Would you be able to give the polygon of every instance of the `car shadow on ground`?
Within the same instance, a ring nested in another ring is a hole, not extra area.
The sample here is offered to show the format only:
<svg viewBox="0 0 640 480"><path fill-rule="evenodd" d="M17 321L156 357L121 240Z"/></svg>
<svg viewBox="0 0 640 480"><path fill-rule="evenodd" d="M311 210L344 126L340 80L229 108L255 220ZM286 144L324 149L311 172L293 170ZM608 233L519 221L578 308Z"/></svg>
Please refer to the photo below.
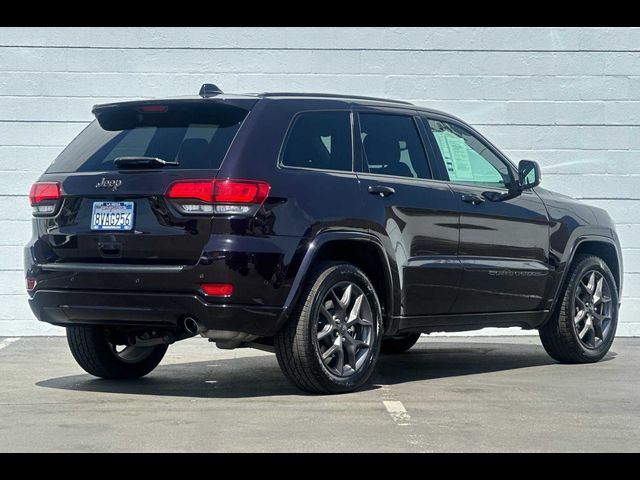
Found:
<svg viewBox="0 0 640 480"><path fill-rule="evenodd" d="M87 374L61 377L44 380L35 384L40 387L76 391L141 395L210 398L233 398L264 397L282 395L305 395L286 380L279 368L274 354L197 362L161 365L148 376L139 380L120 381L97 379ZM443 378L448 378L552 365L557 363L547 355L541 346L533 344L471 343L456 342L431 344L427 341L420 343L408 352L402 354L381 356L376 371L369 382L359 392L378 388L382 385L389 385ZM602 361L606 361L615 357L615 352L610 352Z"/></svg>

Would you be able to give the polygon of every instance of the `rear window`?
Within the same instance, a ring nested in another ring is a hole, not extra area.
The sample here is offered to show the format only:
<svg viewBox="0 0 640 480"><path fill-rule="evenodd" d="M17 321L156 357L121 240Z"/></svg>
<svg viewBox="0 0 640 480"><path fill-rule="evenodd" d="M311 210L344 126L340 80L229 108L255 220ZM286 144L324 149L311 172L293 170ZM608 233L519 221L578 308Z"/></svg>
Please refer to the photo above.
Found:
<svg viewBox="0 0 640 480"><path fill-rule="evenodd" d="M141 106L127 106L98 113L97 119L78 135L53 162L46 172L53 173L104 171L116 170L114 160L119 157L155 157L178 163L180 169L219 169L232 141L248 112L243 109L226 105L209 105L197 106L192 104L174 105L159 108L152 112L143 112Z"/></svg>

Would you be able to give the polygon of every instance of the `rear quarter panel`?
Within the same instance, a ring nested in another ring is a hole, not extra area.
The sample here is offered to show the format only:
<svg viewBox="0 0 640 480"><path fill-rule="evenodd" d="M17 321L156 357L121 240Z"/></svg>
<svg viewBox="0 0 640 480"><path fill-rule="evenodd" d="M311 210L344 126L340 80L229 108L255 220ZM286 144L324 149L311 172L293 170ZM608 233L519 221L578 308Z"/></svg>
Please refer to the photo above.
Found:
<svg viewBox="0 0 640 480"><path fill-rule="evenodd" d="M350 110L349 104L344 101L284 99L272 100L267 98L261 100L250 113L220 169L218 178L254 179L267 181L271 187L268 198L254 219L221 220L213 230L236 235L238 240L237 246L247 252L236 251L234 245L227 245L225 255L243 256L256 249L263 240L271 245L282 245L282 264L275 266L263 265L265 284L271 273L284 272L277 295L271 299L274 305L282 305L311 242L319 233L343 230L366 232L368 225L362 219L362 205L355 173L322 171L282 167L278 166L278 160L285 136L295 115L302 111L335 110ZM222 249L213 235L208 250L213 257Z"/></svg>

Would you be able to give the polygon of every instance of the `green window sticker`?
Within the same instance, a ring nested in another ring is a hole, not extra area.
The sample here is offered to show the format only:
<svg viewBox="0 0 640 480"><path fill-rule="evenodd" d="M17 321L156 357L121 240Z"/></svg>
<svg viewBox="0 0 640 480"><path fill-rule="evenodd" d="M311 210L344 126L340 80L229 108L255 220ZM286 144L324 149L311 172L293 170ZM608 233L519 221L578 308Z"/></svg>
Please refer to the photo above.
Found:
<svg viewBox="0 0 640 480"><path fill-rule="evenodd" d="M469 157L469 148L464 140L451 132L445 131L433 132L443 157L450 181L473 181L473 174Z"/></svg>
<svg viewBox="0 0 640 480"><path fill-rule="evenodd" d="M508 168L494 153L475 136L459 127L444 121L429 120L429 124L443 159L450 181L464 183L480 184L502 188L507 185L506 181L510 176Z"/></svg>

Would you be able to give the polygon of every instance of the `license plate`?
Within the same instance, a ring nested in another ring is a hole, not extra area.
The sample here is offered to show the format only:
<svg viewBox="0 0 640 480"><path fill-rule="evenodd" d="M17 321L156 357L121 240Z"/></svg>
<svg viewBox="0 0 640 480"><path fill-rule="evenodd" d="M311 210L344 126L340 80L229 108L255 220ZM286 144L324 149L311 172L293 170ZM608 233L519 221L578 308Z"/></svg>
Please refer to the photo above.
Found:
<svg viewBox="0 0 640 480"><path fill-rule="evenodd" d="M93 206L91 222L91 230L132 230L134 221L134 202L94 202Z"/></svg>

